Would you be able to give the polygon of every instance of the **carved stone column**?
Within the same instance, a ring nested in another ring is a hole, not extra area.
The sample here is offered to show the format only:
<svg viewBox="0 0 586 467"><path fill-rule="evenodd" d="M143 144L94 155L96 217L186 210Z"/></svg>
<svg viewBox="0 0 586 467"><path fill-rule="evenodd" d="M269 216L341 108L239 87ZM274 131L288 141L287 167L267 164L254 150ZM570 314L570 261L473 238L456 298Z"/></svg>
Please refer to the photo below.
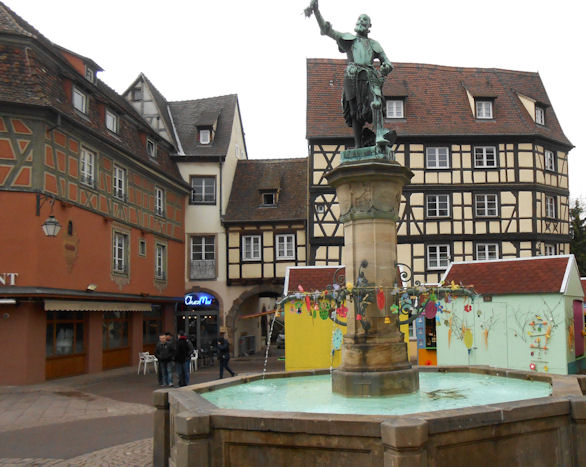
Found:
<svg viewBox="0 0 586 467"><path fill-rule="evenodd" d="M382 287L389 301L390 291L397 282L397 224L402 187L410 182L413 174L409 169L392 160L371 158L346 161L326 175L329 184L336 189L340 210L340 220L344 225L344 243L342 261L346 268L346 280L354 282L357 278L361 264L364 260L369 264L363 271L369 284ZM418 372L410 366L406 344L399 329L396 315L392 315L390 324L384 323L385 316L374 302L368 306L364 318L369 324L366 330L356 319L355 306L349 305L347 333L342 346L342 364L333 374L332 391L346 395L384 395L414 392L419 388Z"/></svg>

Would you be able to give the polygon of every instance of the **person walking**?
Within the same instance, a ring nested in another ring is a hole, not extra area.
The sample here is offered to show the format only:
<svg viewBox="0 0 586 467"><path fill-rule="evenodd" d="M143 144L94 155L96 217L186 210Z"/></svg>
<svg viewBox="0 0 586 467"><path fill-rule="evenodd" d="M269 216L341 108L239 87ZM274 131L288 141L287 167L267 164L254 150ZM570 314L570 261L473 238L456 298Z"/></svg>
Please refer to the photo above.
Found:
<svg viewBox="0 0 586 467"><path fill-rule="evenodd" d="M185 335L184 331L179 331L175 355L175 362L178 379L178 385L181 387L189 385L190 371L191 357L194 351L194 348L191 342Z"/></svg>
<svg viewBox="0 0 586 467"><path fill-rule="evenodd" d="M217 342L218 350L219 354L220 372L219 378L222 379L223 377L224 368L232 375L230 376L235 376L236 374L228 365L230 357L230 352L229 343L224 337L224 333L220 333L220 336Z"/></svg>

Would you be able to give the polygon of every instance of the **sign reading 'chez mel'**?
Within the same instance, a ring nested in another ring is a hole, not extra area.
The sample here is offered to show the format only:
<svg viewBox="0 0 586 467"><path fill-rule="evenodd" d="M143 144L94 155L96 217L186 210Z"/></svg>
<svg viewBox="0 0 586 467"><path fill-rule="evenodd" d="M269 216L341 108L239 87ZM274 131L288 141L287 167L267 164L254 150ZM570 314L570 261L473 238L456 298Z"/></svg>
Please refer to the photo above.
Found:
<svg viewBox="0 0 586 467"><path fill-rule="evenodd" d="M190 306L196 307L211 306L216 298L210 294L204 293L190 293L185 295L184 300L185 305Z"/></svg>

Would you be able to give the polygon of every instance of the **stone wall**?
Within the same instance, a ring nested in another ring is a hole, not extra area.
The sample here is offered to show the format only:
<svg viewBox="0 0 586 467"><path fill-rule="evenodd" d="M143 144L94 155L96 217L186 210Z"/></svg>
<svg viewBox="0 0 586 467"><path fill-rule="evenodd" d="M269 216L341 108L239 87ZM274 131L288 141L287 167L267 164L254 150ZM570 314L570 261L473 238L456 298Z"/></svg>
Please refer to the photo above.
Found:
<svg viewBox="0 0 586 467"><path fill-rule="evenodd" d="M219 409L197 393L257 379L261 376L243 377L238 381L206 383L186 389L155 391L155 427L154 466L248 466L252 465L297 466L321 465L442 466L487 465L542 465L575 466L586 465L586 401L576 377L559 377L481 368L457 367L448 370L481 372L526 378L547 379L553 384L553 397L401 416L342 415L229 410ZM322 372L299 372L301 373L272 374L267 377L298 376Z"/></svg>

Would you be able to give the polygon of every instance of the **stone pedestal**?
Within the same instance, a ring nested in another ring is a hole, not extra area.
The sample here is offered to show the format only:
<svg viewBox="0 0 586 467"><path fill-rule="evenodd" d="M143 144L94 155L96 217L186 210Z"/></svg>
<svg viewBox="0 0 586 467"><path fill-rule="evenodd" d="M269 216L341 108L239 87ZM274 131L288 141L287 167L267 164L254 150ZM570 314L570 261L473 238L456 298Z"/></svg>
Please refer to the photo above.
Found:
<svg viewBox="0 0 586 467"><path fill-rule="evenodd" d="M372 395L385 395L414 392L419 388L418 372L410 366L406 344L398 327L397 315L390 315L390 323L384 322L389 313L390 292L397 282L397 223L402 189L414 175L409 169L392 160L372 157L367 159L347 160L326 175L329 184L336 189L340 210L340 220L344 226L344 244L342 261L346 268L347 281L356 281L361 263L366 259L368 266L363 270L369 283L383 288L387 301L386 309L382 313L375 303L369 305L364 316L370 327L366 332L356 318L354 305L349 303L348 328L342 346L342 364L333 374L332 391L349 396Z"/></svg>

